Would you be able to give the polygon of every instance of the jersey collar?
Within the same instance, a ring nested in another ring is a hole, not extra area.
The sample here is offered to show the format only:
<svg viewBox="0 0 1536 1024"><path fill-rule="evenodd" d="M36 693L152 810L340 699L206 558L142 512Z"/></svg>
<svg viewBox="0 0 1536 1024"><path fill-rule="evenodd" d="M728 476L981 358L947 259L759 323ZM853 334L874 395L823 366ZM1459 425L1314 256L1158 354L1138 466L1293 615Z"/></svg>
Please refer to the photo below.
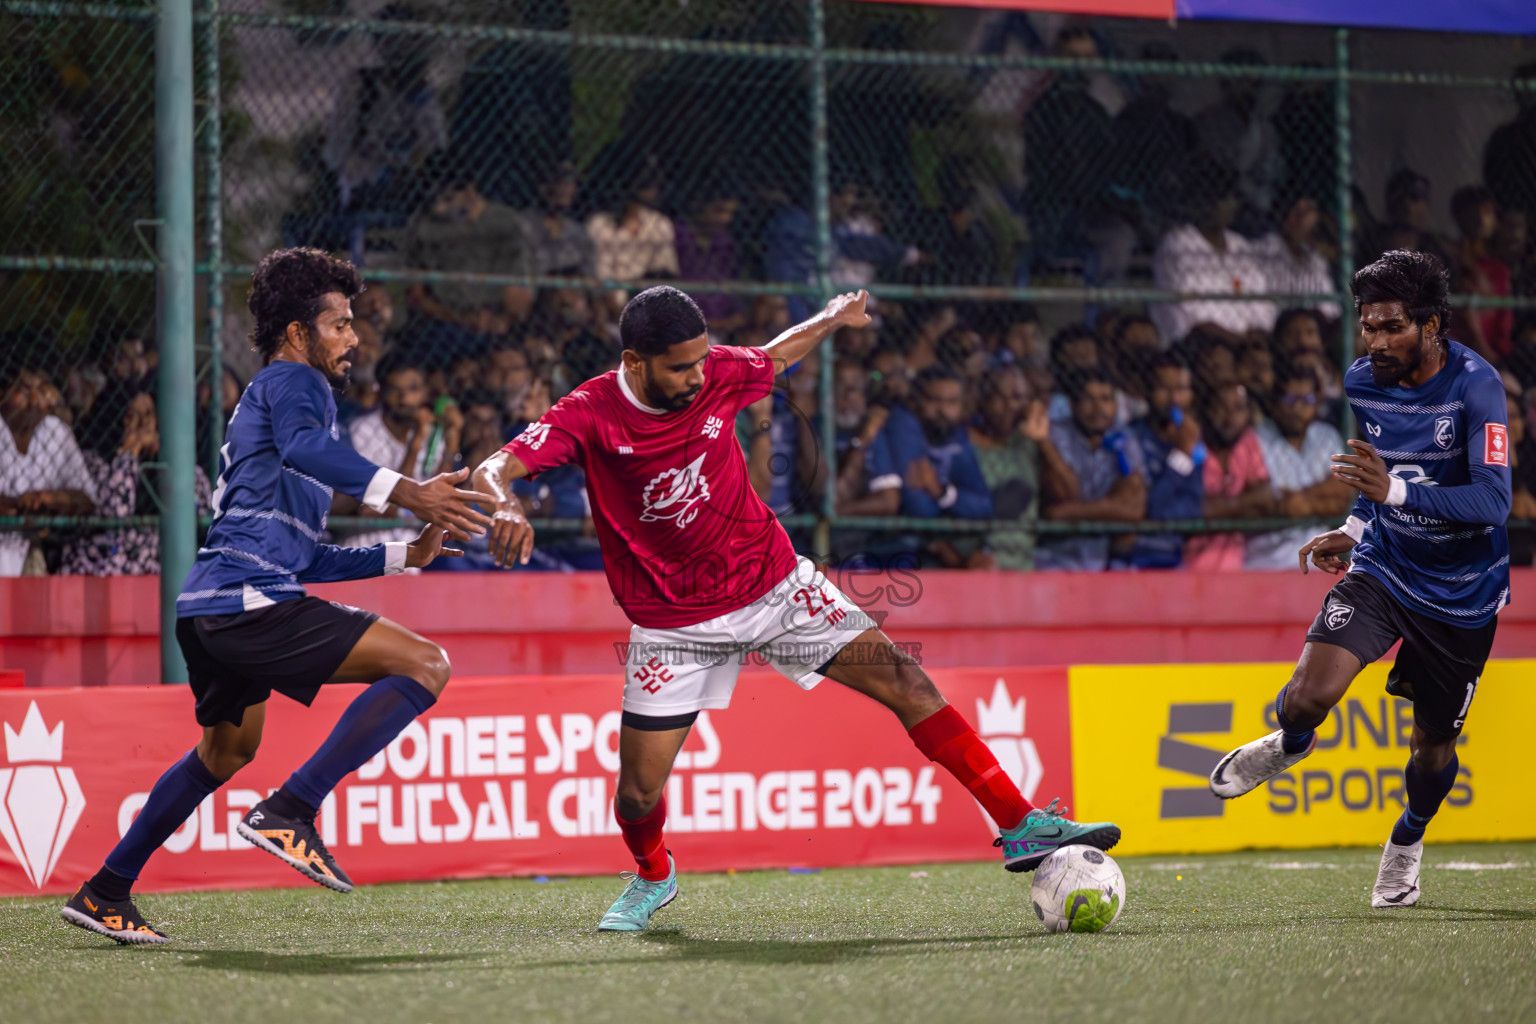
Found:
<svg viewBox="0 0 1536 1024"><path fill-rule="evenodd" d="M665 411L651 407L642 402L633 392L628 384L626 375L622 366L614 371L620 389L625 398L636 408L648 414L656 416L664 415Z"/></svg>

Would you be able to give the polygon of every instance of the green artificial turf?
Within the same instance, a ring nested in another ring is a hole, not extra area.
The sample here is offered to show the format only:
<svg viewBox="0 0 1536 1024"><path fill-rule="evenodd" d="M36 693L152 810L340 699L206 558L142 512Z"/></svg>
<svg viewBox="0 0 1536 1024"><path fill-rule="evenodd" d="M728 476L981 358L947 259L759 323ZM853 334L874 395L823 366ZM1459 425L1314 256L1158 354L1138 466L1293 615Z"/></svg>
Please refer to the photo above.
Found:
<svg viewBox="0 0 1536 1024"><path fill-rule="evenodd" d="M1129 890L1125 911L1109 933L1045 935L1029 907L1028 876L1008 876L996 863L681 877L681 895L642 935L596 934L593 925L623 885L617 878L491 881L366 887L346 897L319 889L145 896L141 908L177 942L157 948L122 948L59 921L60 899L0 899L0 1021L249 1021L264 1024L475 1020L648 1022L685 1020L924 1021L1193 1021L1203 1024L1278 1021L1536 1021L1536 844L1430 846L1418 908L1373 912L1367 903L1378 854L1371 849L1123 859Z"/></svg>

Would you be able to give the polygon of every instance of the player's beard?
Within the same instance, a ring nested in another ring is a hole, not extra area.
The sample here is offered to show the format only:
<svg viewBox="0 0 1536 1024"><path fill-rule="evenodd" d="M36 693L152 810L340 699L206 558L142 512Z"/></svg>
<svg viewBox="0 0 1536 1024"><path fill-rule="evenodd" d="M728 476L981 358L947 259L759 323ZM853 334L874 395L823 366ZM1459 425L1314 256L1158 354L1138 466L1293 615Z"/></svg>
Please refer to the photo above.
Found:
<svg viewBox="0 0 1536 1024"><path fill-rule="evenodd" d="M681 411L691 404L701 391L703 387L698 387L671 397L664 395L650 378L643 381L646 403L654 408L661 409L668 412Z"/></svg>
<svg viewBox="0 0 1536 1024"><path fill-rule="evenodd" d="M326 366L316 366L324 375L332 389L338 392L345 392L351 385L352 360L355 350L348 350ZM347 365L345 369L337 369L344 361Z"/></svg>
<svg viewBox="0 0 1536 1024"><path fill-rule="evenodd" d="M1388 388L1396 386L1406 377L1416 372L1423 362L1422 344L1414 348L1407 362L1388 356L1371 356L1371 368L1374 384L1380 388Z"/></svg>

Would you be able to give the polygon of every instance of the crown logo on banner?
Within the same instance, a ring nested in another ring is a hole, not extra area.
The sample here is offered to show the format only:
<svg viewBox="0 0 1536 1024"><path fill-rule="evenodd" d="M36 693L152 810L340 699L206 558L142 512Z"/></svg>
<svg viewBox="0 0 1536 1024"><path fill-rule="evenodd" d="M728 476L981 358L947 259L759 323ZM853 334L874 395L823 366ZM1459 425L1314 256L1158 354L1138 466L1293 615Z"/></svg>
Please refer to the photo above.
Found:
<svg viewBox="0 0 1536 1024"><path fill-rule="evenodd" d="M1033 739L1025 735L1026 697L1013 698L1004 679L998 676L989 700L976 699L978 731L1006 774L1015 782L1026 799L1032 801L1043 777L1044 767ZM983 816L995 829L995 825L983 810Z"/></svg>
<svg viewBox="0 0 1536 1024"><path fill-rule="evenodd" d="M983 736L998 735L1022 736L1025 731L1025 698L1021 697L1015 702L1010 699L1011 695L1003 679L998 677L989 703L977 699L978 732Z"/></svg>
<svg viewBox="0 0 1536 1024"><path fill-rule="evenodd" d="M9 722L3 724L7 761L13 764L25 762L61 762L63 755L63 734L64 724L61 720L50 733L47 729L37 703L32 701L19 731L13 729Z"/></svg>
<svg viewBox="0 0 1536 1024"><path fill-rule="evenodd" d="M50 732L36 702L32 700L19 730L6 721L3 726L8 767L0 768L0 834L27 879L40 890L47 883L87 803L73 769L62 765L64 724L61 720ZM4 859L0 857L0 871L6 870Z"/></svg>

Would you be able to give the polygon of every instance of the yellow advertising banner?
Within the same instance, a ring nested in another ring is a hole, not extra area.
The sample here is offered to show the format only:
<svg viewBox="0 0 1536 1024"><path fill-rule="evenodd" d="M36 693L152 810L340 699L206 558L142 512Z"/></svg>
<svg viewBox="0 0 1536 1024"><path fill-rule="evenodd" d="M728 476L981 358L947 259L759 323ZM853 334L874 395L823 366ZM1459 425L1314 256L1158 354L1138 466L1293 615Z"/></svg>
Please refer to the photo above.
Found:
<svg viewBox="0 0 1536 1024"><path fill-rule="evenodd" d="M1227 852L1242 849L1380 845L1404 807L1403 772L1408 760L1413 705L1384 692L1388 663L1368 666L1320 730L1318 747L1311 756L1244 797L1224 802L1208 792L1208 775L1229 749L1276 729L1274 698L1293 670L1291 665L1173 665L1072 667L1069 674L1073 773L1077 820L1115 820L1125 834L1116 854ZM1456 784L1427 833L1426 842L1481 841L1536 838L1536 818L1531 797L1531 729L1536 720L1536 661L1491 661L1478 687L1458 749L1460 768Z"/></svg>

